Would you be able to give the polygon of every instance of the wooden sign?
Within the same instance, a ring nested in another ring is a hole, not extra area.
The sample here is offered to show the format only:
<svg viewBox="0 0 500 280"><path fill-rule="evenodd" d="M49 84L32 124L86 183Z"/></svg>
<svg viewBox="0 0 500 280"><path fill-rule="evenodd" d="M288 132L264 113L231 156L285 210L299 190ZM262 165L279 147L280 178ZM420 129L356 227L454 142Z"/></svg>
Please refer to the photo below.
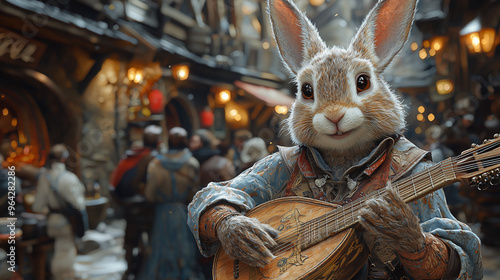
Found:
<svg viewBox="0 0 500 280"><path fill-rule="evenodd" d="M38 63L46 48L46 45L38 41L26 38L7 29L0 27L0 61L24 65L24 66L35 67Z"/></svg>

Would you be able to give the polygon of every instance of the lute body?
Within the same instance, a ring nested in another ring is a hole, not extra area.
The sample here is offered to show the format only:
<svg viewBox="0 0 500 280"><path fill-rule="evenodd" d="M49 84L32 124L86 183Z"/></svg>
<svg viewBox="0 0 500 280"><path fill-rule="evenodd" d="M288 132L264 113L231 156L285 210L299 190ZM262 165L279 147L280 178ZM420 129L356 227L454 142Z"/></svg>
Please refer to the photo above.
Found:
<svg viewBox="0 0 500 280"><path fill-rule="evenodd" d="M330 229L328 223L319 223L310 227L301 227L305 222L327 213L340 206L308 198L298 197L287 197L273 200L260 205L249 211L246 215L257 219L262 222L270 225L279 231L280 235L277 240L279 244L273 251L276 257L270 264L263 268L252 267L244 263L233 260L220 249L214 260L214 279L347 279L356 274L368 257L368 251L357 232L352 228L348 228L323 240L320 244L313 245L319 237L323 237Z"/></svg>

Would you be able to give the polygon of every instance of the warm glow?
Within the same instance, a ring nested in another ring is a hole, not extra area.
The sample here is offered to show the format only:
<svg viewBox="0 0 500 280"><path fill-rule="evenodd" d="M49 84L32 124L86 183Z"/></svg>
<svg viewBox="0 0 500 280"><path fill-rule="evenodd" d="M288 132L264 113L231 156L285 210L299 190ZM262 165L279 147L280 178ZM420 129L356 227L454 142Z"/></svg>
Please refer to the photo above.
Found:
<svg viewBox="0 0 500 280"><path fill-rule="evenodd" d="M431 114L428 115L428 120L432 122L433 121L435 120L435 115L431 113Z"/></svg>
<svg viewBox="0 0 500 280"><path fill-rule="evenodd" d="M429 50L429 55L431 56L435 56L436 54L436 50L432 49Z"/></svg>
<svg viewBox="0 0 500 280"><path fill-rule="evenodd" d="M419 106L418 109L419 114L420 113L424 113L425 111L425 107L423 106Z"/></svg>
<svg viewBox="0 0 500 280"><path fill-rule="evenodd" d="M182 64L180 65L176 65L172 67L173 75L174 78L178 80L187 80L189 76L189 66L187 65Z"/></svg>
<svg viewBox="0 0 500 280"><path fill-rule="evenodd" d="M143 76L143 71L134 67L130 67L127 73L127 78L132 82L137 83L141 83L144 77Z"/></svg>
<svg viewBox="0 0 500 280"><path fill-rule="evenodd" d="M128 79L131 81L133 81L135 78L136 71L137 71L135 67L132 67L128 70L127 75Z"/></svg>
<svg viewBox="0 0 500 280"><path fill-rule="evenodd" d="M309 0L310 4L313 6L318 6L322 5L325 1L326 0Z"/></svg>
<svg viewBox="0 0 500 280"><path fill-rule="evenodd" d="M493 48L495 41L495 30L491 28L484 28L478 32L474 32L467 34L463 36L465 43L469 50L469 52L473 53L490 52Z"/></svg>
<svg viewBox="0 0 500 280"><path fill-rule="evenodd" d="M9 114L9 110L6 108L4 108L2 112L3 114L3 116L7 116Z"/></svg>
<svg viewBox="0 0 500 280"><path fill-rule="evenodd" d="M418 44L415 42L414 41L411 45L411 49L412 51L416 51L418 48Z"/></svg>
<svg viewBox="0 0 500 280"><path fill-rule="evenodd" d="M420 121L424 121L424 117L423 114L418 114L417 116L417 120Z"/></svg>
<svg viewBox="0 0 500 280"><path fill-rule="evenodd" d="M442 41L444 41L442 37L437 37L433 39L431 46L433 50L438 51L442 49L444 42Z"/></svg>
<svg viewBox="0 0 500 280"><path fill-rule="evenodd" d="M225 105L225 118L226 122L231 129L236 129L244 127L248 125L249 119L248 111L240 105L236 103L233 101L228 101Z"/></svg>
<svg viewBox="0 0 500 280"><path fill-rule="evenodd" d="M264 49L269 49L270 45L268 42L263 42L262 46L263 46Z"/></svg>
<svg viewBox="0 0 500 280"><path fill-rule="evenodd" d="M427 57L427 53L425 49L421 49L419 52L419 56L421 59L425 59Z"/></svg>
<svg viewBox="0 0 500 280"><path fill-rule="evenodd" d="M275 108L276 113L285 115L286 114L288 113L288 108L286 106L282 105L276 105Z"/></svg>
<svg viewBox="0 0 500 280"><path fill-rule="evenodd" d="M494 45L495 37L495 30L491 28L485 28L480 31L481 37L481 43L483 51L483 52L487 52L491 51Z"/></svg>
<svg viewBox="0 0 500 280"><path fill-rule="evenodd" d="M429 48L430 46L430 42L427 40L426 39L423 43L423 47L425 48Z"/></svg>
<svg viewBox="0 0 500 280"><path fill-rule="evenodd" d="M454 84L452 80L448 79L441 79L443 80L438 80L436 83L436 87L438 94L444 95L447 94L451 93L454 89Z"/></svg>
<svg viewBox="0 0 500 280"><path fill-rule="evenodd" d="M469 35L471 45L474 52L479 53L481 52L481 48L480 44L479 33L473 33Z"/></svg>
<svg viewBox="0 0 500 280"><path fill-rule="evenodd" d="M18 122L17 118L12 118L11 122L11 126L16 127L18 123Z"/></svg>
<svg viewBox="0 0 500 280"><path fill-rule="evenodd" d="M219 103L223 103L221 104L227 103L230 99L231 101L231 92L228 90L223 90L219 92L217 96L218 98Z"/></svg>
<svg viewBox="0 0 500 280"><path fill-rule="evenodd" d="M143 78L143 74L142 70L137 70L135 74L133 82L134 81L135 83L139 83L142 82Z"/></svg>
<svg viewBox="0 0 500 280"><path fill-rule="evenodd" d="M17 141L13 140L12 142L11 140L11 146L14 150L15 149L19 146L18 145Z"/></svg>
<svg viewBox="0 0 500 280"><path fill-rule="evenodd" d="M418 128L415 128L415 133L417 134L421 134L422 133L422 129L420 127L416 127Z"/></svg>

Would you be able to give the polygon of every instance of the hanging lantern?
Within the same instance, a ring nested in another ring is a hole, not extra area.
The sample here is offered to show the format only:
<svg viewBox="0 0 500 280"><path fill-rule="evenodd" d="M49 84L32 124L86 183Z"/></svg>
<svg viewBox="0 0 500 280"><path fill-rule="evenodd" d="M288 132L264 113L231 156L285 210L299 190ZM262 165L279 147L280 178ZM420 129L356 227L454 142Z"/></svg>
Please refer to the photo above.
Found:
<svg viewBox="0 0 500 280"><path fill-rule="evenodd" d="M213 125L214 121L214 115L212 111L209 107L206 107L200 114L200 118L202 127L207 128Z"/></svg>
<svg viewBox="0 0 500 280"><path fill-rule="evenodd" d="M495 38L496 34L495 29L488 27L483 26L479 17L477 17L466 25L459 33L463 39L468 49L470 54L477 53L486 53L490 52L493 48L495 44L496 39Z"/></svg>
<svg viewBox="0 0 500 280"><path fill-rule="evenodd" d="M152 113L154 114L161 113L163 109L163 102L164 98L163 94L160 90L156 89L150 92L148 96L149 102L149 107Z"/></svg>

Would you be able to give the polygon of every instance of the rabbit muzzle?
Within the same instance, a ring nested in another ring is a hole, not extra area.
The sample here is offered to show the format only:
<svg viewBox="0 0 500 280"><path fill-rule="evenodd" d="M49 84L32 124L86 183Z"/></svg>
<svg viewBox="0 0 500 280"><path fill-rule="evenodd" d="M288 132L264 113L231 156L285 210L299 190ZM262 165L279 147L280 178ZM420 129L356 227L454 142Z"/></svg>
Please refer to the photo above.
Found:
<svg viewBox="0 0 500 280"><path fill-rule="evenodd" d="M347 137L352 132L360 127L364 121L364 116L359 108L349 108L349 109L340 111L334 114L320 113L316 114L313 118L313 126L316 131L322 134L328 135L334 138L334 139Z"/></svg>

